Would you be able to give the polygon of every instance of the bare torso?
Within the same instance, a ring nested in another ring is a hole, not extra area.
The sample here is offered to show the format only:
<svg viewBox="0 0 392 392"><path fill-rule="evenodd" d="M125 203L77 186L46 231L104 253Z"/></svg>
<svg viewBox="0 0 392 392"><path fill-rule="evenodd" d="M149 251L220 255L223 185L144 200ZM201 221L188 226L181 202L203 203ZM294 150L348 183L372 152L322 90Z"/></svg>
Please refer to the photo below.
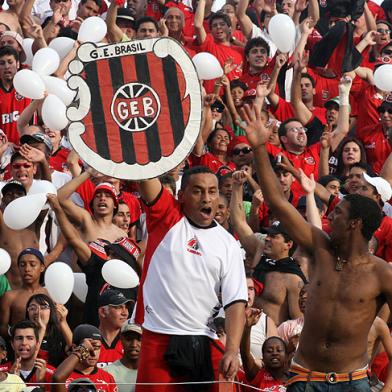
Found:
<svg viewBox="0 0 392 392"><path fill-rule="evenodd" d="M278 272L268 272L265 279L264 288L261 297L261 302L265 313L274 321L277 326L289 319L298 317L301 315L298 304L298 293L302 279L298 276L293 274ZM288 299L288 290L291 290L291 287L295 287L297 292L297 299L294 305L295 309L290 309L290 305ZM296 317L291 317L295 313Z"/></svg>
<svg viewBox="0 0 392 392"><path fill-rule="evenodd" d="M347 261L340 272L335 270L337 258L329 249L329 241L319 234L316 239L314 257L315 261L306 305L305 322L301 335L299 347L294 359L299 364L311 370L325 372L349 372L363 367L368 363L367 346L368 333L380 307L386 301L381 294L380 276L387 273L388 265L383 261L369 254L357 260L354 264Z"/></svg>
<svg viewBox="0 0 392 392"><path fill-rule="evenodd" d="M113 242L118 239L122 237L127 237L127 234L121 229L117 226L111 223L107 225L96 224L96 220L92 220L92 223L86 227L82 234L82 237L85 242L89 242L93 241L97 239L104 239L110 242Z"/></svg>
<svg viewBox="0 0 392 392"><path fill-rule="evenodd" d="M10 30L18 32L19 34L23 34L19 23L18 17L15 12L9 11L4 11L0 13L0 23L3 23L10 27Z"/></svg>

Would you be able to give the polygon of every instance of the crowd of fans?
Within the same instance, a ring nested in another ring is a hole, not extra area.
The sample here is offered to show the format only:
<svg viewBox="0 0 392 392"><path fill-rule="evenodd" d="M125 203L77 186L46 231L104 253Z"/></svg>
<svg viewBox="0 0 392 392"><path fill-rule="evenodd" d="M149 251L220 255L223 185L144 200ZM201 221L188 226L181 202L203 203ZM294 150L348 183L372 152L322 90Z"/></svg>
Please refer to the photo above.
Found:
<svg viewBox="0 0 392 392"><path fill-rule="evenodd" d="M244 384L239 390L250 391L245 385L276 392L285 389L289 364L296 351L304 323L308 287L312 282L313 256L292 239L284 225L276 219L277 212L264 199L256 172L254 145L248 142L246 109L261 108L260 120L270 132L266 148L283 196L310 223L330 235L330 215L345 195L359 194L375 201L382 212L382 222L369 241L369 252L392 263L392 110L392 94L375 86L374 70L392 61L392 2L319 0L226 0L219 10L211 0L127 0L113 0L109 5L103 0L9 0L0 15L0 160L1 184L0 245L11 257L11 268L0 279L0 391L21 391L28 386L47 391L134 391L138 373L146 371L138 363L144 335L149 348L154 337L146 324L144 329L132 315L142 288L120 289L106 283L100 271L107 260L121 259L131 266L150 290L152 273L144 263L159 245L153 226L158 223L152 195L159 195L160 213L177 208L168 198L186 206L185 216L197 227L187 200L188 172L215 175L219 189L211 191L212 204L200 210L207 222L211 216L243 250L234 254L240 262L235 280L239 287L233 302L244 300L241 284L247 284L246 322L237 354L242 364L234 379ZM16 93L12 80L19 69L28 68L25 38L32 38L33 54L59 36L75 39L73 49L63 58L55 76L66 79L67 64L75 57L79 44L77 38L81 22L91 16L101 16L109 28L104 42L112 43L169 36L180 42L191 57L200 52L209 52L217 58L225 74L220 78L202 82L203 113L199 138L187 159L158 179L164 191L150 192L136 183L106 176L84 164L67 140L67 130L49 129L41 119L42 100L31 100ZM369 379L374 390L392 391L392 345L389 308L382 306L368 334ZM3 212L12 201L29 194L29 189L43 181L53 182L58 194L48 194L49 209L44 209L32 226L14 231L4 223ZM61 260L85 275L88 291L83 303L75 295L64 305L54 302L42 281L47 266ZM296 25L296 44L290 53L281 53L267 32L271 18L279 13L287 14ZM229 301L224 298L207 320L197 320L209 328L208 336L219 340L220 347L227 345L225 315ZM188 240L186 252L201 255L202 241L195 237ZM142 312L165 312L164 320L176 317L169 307L160 309L142 308ZM344 32L334 44L327 34L343 24ZM337 258L336 271L343 270L347 261ZM198 303L181 291L192 306L199 307ZM329 45L329 55L319 49ZM145 391L164 391L150 386ZM200 386L193 386L194 391L205 390ZM186 285L199 285L196 279ZM218 299L220 287L214 287Z"/></svg>

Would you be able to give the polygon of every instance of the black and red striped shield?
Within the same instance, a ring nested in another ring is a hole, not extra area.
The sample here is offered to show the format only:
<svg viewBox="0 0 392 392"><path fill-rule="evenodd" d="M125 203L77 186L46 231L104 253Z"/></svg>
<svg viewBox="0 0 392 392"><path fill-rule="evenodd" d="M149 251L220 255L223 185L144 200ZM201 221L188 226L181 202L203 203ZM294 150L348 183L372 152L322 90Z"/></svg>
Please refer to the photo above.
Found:
<svg viewBox="0 0 392 392"><path fill-rule="evenodd" d="M191 151L199 134L201 121L201 89L195 68L189 56L178 42L170 38L158 38L101 46L86 42L77 51L77 58L70 63L68 85L78 92L74 102L67 108L67 115L71 123L69 127L68 136L73 147L85 162L103 174L124 179L138 180L156 177L176 167Z"/></svg>

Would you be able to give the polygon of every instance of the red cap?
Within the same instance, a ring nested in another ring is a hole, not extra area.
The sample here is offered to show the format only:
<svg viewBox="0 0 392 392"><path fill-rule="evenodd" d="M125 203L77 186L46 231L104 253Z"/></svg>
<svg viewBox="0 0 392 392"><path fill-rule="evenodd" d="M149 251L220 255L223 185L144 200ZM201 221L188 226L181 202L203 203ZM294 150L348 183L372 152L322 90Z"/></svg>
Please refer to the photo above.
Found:
<svg viewBox="0 0 392 392"><path fill-rule="evenodd" d="M93 197L95 197L96 193L100 191L105 191L110 194L110 195L113 199L116 207L118 206L118 201L117 192L115 188L112 184L104 182L97 185L94 191Z"/></svg>
<svg viewBox="0 0 392 392"><path fill-rule="evenodd" d="M260 282L257 280L253 278L252 279L254 284L255 292L256 296L262 295L260 294L262 293L264 289L264 285Z"/></svg>
<svg viewBox="0 0 392 392"><path fill-rule="evenodd" d="M248 139L244 136L237 136L233 139L232 139L228 147L228 154L230 155L232 154L232 150L239 144L245 144L249 146L250 146Z"/></svg>

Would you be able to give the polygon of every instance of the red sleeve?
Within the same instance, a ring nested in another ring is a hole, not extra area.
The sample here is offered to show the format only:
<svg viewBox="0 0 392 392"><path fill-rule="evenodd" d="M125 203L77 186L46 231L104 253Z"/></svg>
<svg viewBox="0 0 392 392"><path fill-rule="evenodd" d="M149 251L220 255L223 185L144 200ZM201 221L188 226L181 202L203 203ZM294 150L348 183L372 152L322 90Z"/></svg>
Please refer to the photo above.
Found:
<svg viewBox="0 0 392 392"><path fill-rule="evenodd" d="M283 122L284 121L290 118L294 117L294 111L291 104L280 97L279 96L279 101L277 106L276 108L272 110L272 112L278 120Z"/></svg>

